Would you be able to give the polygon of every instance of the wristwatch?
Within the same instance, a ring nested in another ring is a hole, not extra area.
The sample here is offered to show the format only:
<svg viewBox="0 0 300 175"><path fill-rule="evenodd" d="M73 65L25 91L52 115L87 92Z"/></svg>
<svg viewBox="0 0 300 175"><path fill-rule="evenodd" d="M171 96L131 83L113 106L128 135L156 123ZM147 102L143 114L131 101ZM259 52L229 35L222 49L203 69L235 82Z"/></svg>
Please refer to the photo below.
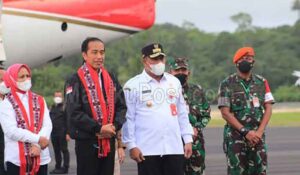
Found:
<svg viewBox="0 0 300 175"><path fill-rule="evenodd" d="M240 133L244 138L248 133L249 131L250 130L244 127L242 127L239 132L240 132Z"/></svg>

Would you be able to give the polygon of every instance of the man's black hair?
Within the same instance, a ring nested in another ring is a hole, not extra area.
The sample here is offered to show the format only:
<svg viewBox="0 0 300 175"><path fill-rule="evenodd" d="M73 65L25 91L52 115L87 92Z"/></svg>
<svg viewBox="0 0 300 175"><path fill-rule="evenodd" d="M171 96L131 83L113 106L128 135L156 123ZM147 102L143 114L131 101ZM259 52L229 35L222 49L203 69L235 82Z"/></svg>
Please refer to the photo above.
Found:
<svg viewBox="0 0 300 175"><path fill-rule="evenodd" d="M82 43L81 48L81 52L83 52L87 53L88 47L89 42L98 41L102 43L104 43L101 39L94 37L89 37L85 39Z"/></svg>

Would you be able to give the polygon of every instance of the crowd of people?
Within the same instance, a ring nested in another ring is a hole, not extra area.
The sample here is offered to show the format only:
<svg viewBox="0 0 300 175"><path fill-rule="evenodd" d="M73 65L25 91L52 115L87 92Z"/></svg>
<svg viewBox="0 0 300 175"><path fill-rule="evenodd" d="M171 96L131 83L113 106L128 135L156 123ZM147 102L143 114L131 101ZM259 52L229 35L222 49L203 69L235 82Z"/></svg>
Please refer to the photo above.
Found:
<svg viewBox="0 0 300 175"><path fill-rule="evenodd" d="M8 67L6 71L1 67L0 72L0 175L47 175L50 160L49 145L50 141L54 149L55 167L49 174L68 174L70 157L68 143L70 139L75 139L76 166L77 175L107 175L120 174L120 164L125 160L125 149L129 150L130 158L137 162L138 175L200 175L205 174L205 143L203 131L211 119L210 110L210 105L205 95L205 90L198 84L189 83L190 67L187 57L167 57L161 44L157 43L148 44L141 49L141 60L143 67L143 71L126 82L123 88L114 74L106 70L104 65L105 59L105 44L101 39L94 37L89 37L82 42L81 48L83 63L71 77L66 80L64 90L55 90L53 99L54 103L49 110L43 97L31 91L31 69L25 64L14 64ZM227 160L227 175L267 175L267 151L264 132L272 113L272 106L274 100L267 80L261 76L253 73L255 51L250 47L243 47L238 49L233 58L233 63L236 67L236 73L230 75L220 83L218 99L218 106L221 113L226 122L224 129L224 150Z"/></svg>

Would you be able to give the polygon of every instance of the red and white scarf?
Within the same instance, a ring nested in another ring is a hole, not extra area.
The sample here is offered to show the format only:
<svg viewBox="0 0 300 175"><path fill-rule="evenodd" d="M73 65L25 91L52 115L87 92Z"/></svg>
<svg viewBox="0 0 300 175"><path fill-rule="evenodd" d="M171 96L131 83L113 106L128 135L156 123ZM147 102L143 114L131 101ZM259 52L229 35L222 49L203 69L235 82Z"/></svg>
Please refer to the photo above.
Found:
<svg viewBox="0 0 300 175"><path fill-rule="evenodd" d="M41 129L43 121L44 113L44 101L42 97L29 91L28 92L29 115L29 117L27 113L24 106L15 91L12 91L11 93L7 95L7 97L13 108L16 114L17 127L19 128L26 129L32 132L38 134ZM22 142L18 141L19 148L20 168L20 175L26 175L27 170L28 171L30 175L34 175L38 172L40 165L40 156L32 157L30 159L30 148L31 144L26 142Z"/></svg>
<svg viewBox="0 0 300 175"><path fill-rule="evenodd" d="M114 95L115 95L113 82L109 74L105 68L101 68L103 80L103 84L107 97L107 101L105 101L103 93L99 81L98 72L86 63L79 68L77 72L84 87L86 92L94 120L100 125L104 125L108 124L113 123L114 119ZM98 157L106 157L110 151L110 138L104 138L102 139L98 138L98 147L99 145L98 153Z"/></svg>

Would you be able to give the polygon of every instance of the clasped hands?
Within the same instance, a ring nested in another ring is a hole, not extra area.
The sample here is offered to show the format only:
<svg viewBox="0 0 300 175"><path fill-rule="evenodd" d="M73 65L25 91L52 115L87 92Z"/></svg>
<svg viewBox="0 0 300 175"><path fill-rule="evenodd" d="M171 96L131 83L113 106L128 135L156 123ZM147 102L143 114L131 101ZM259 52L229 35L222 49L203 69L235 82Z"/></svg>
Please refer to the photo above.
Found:
<svg viewBox="0 0 300 175"><path fill-rule="evenodd" d="M263 134L263 133L258 131L252 130L250 130L245 137L251 146L254 146L261 141Z"/></svg>
<svg viewBox="0 0 300 175"><path fill-rule="evenodd" d="M40 155L41 151L42 150L46 148L46 146L47 148L49 144L49 140L46 137L42 136L40 136L38 143L39 144L31 144L30 151L29 153L31 157L35 157Z"/></svg>
<svg viewBox="0 0 300 175"><path fill-rule="evenodd" d="M97 135L96 136L100 139L107 138L111 138L115 136L116 134L116 130L114 125L112 124L105 124L107 125L103 125L101 128L100 132L95 134Z"/></svg>

